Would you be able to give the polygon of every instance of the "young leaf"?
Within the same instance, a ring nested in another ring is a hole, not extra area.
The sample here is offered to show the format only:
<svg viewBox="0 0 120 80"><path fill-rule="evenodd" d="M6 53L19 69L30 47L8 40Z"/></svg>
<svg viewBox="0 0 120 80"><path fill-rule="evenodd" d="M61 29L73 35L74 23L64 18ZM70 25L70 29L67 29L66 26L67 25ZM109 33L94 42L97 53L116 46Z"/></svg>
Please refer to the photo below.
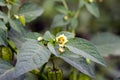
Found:
<svg viewBox="0 0 120 80"><path fill-rule="evenodd" d="M53 20L51 27L55 28L56 27L63 27L68 24L69 24L69 20L67 21L64 20L64 15L56 15Z"/></svg>
<svg viewBox="0 0 120 80"><path fill-rule="evenodd" d="M73 38L75 39L71 39L67 42L69 43L66 43L66 47L72 52L78 55L80 55L86 58L88 58L93 61L102 65L105 65L105 63L103 59L97 50L95 46L88 41L80 38Z"/></svg>
<svg viewBox="0 0 120 80"><path fill-rule="evenodd" d="M43 13L43 9L37 5L33 3L27 3L25 4L20 7L19 13L20 15L24 15L25 17L26 22L31 22L31 21L36 19L38 17Z"/></svg>
<svg viewBox="0 0 120 80"><path fill-rule="evenodd" d="M92 77L94 76L94 70L93 63L89 64L87 64L84 58L79 56L80 55L77 55L69 51L66 51L60 55L60 59L61 58L72 66L76 68L83 73L88 75Z"/></svg>
<svg viewBox="0 0 120 80"><path fill-rule="evenodd" d="M50 52L48 50L42 43L38 44L39 43L35 40L31 40L33 39L26 41L22 46L18 53L18 57L17 55L18 58L15 69L14 76L15 77L17 77L27 72L40 67L45 63L47 62L50 56Z"/></svg>
<svg viewBox="0 0 120 80"><path fill-rule="evenodd" d="M49 31L46 31L43 37L45 39L43 40L50 41L55 39L55 38L54 34L53 36Z"/></svg>
<svg viewBox="0 0 120 80"><path fill-rule="evenodd" d="M87 3L86 2L86 7L90 13L96 17L97 19L100 15L99 10L97 5L94 3L89 3L91 4Z"/></svg>
<svg viewBox="0 0 120 80"><path fill-rule="evenodd" d="M74 38L75 36L75 34L65 31L60 31L62 32L57 33L56 37L57 37L63 34L68 38L66 39Z"/></svg>

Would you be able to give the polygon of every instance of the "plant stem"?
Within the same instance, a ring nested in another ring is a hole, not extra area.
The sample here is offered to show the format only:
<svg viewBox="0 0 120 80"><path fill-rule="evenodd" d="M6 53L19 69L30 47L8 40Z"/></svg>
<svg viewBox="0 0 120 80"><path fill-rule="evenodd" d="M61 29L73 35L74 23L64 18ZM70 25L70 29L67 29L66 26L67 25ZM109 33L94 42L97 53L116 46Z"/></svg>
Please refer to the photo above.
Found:
<svg viewBox="0 0 120 80"><path fill-rule="evenodd" d="M68 8L67 4L65 0L62 0L62 2L65 8L68 10Z"/></svg>
<svg viewBox="0 0 120 80"><path fill-rule="evenodd" d="M8 16L9 20L11 15L10 14L10 10L8 10Z"/></svg>
<svg viewBox="0 0 120 80"><path fill-rule="evenodd" d="M74 17L75 19L78 18L78 17L80 13L80 9L78 9L75 14Z"/></svg>
<svg viewBox="0 0 120 80"><path fill-rule="evenodd" d="M73 80L77 80L77 71L74 67L73 72Z"/></svg>
<svg viewBox="0 0 120 80"><path fill-rule="evenodd" d="M53 59L52 60L53 70L56 71L56 69Z"/></svg>

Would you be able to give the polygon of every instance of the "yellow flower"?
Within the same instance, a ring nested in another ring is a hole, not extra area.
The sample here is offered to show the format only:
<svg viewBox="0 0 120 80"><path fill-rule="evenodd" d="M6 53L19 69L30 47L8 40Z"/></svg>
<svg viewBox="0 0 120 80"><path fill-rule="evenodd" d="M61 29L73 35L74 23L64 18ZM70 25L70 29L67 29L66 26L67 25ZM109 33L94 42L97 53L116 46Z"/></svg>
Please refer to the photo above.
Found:
<svg viewBox="0 0 120 80"><path fill-rule="evenodd" d="M64 45L67 41L68 43L67 37L63 34L61 35L56 38L56 42L60 43L59 44L59 46L64 47Z"/></svg>

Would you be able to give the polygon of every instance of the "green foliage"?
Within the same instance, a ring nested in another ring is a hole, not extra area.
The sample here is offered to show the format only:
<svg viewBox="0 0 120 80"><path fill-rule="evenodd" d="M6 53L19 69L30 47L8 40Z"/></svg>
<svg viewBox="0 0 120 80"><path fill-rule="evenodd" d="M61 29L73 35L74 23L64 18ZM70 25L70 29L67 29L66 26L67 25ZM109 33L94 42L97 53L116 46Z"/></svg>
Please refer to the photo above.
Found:
<svg viewBox="0 0 120 80"><path fill-rule="evenodd" d="M49 31L46 31L43 37L44 40L49 41L53 41L55 37L56 36L52 35Z"/></svg>
<svg viewBox="0 0 120 80"><path fill-rule="evenodd" d="M89 59L102 65L105 65L103 59L100 55L98 51L97 50L94 45L87 41L83 39L79 38L74 38L73 37L75 36L73 35L74 36L71 35L67 36L66 33L69 34L71 33L68 32L63 32L66 37L69 39L68 41L68 43L66 43L65 47L67 48L69 48L64 50L66 51L62 53L59 52L58 47L58 46L51 44L53 43L48 43L48 47L51 52L58 57L62 58L64 60L79 70L84 73L92 77L93 77L94 73L94 70L92 70L93 64L90 63L90 64L87 63L85 59L86 58L90 58ZM61 32L57 34L59 36L62 32ZM72 39L69 38L73 38ZM69 51L67 50L69 49ZM85 58L83 58L84 56Z"/></svg>
<svg viewBox="0 0 120 80"><path fill-rule="evenodd" d="M1 59L0 60L0 79L3 80L13 80L12 73L14 69L12 65L9 63Z"/></svg>
<svg viewBox="0 0 120 80"><path fill-rule="evenodd" d="M73 39L70 39L68 43L66 45L67 48L72 52L76 54L81 55L86 58L88 58L93 61L98 63L104 65L104 63L103 59L100 55L95 46L89 42L83 39L77 38Z"/></svg>
<svg viewBox="0 0 120 80"><path fill-rule="evenodd" d="M36 32L28 32L25 36L25 38L37 40L37 38L41 36L41 34Z"/></svg>
<svg viewBox="0 0 120 80"><path fill-rule="evenodd" d="M84 74L80 74L79 77L79 79L77 80L90 80L92 79L88 76Z"/></svg>
<svg viewBox="0 0 120 80"><path fill-rule="evenodd" d="M78 7L76 11L70 10L65 0L59 1L59 2L64 4L62 5L56 5L56 10L61 13L59 14L58 14L54 17L51 25L52 29L57 28L58 30L61 26L61 31L58 32L54 35L48 31L47 31L43 34L38 33L27 30L26 25L37 18L42 15L44 10L38 5L30 1L26 2L21 3L17 0L1 0L0 3L0 46L2 47L0 50L1 50L0 54L2 55L0 61L0 80L38 80L38 77L46 79L45 71L44 70L48 62L52 61L53 66L47 76L48 76L49 80L62 80L62 76L63 76L62 72L59 68L58 72L57 69L54 64L54 58L59 58L70 64L72 66L83 73L91 77L94 77L94 62L99 63L97 64L105 65L103 58L102 58L94 45L88 41L84 39L78 38L75 37L75 30L79 25L79 15L81 11L84 6L87 8L90 13L96 17L99 17L99 13L98 6L97 8L95 1L94 3L90 3L86 0L79 0ZM38 74L34 74L30 71L34 71L32 70L36 69L40 70L40 74L38 71ZM16 12L11 12L15 10L11 10L16 6ZM57 2L58 1L50 1L53 4ZM44 4L48 4L48 2L46 0ZM86 60L87 58L89 61L88 63ZM9 61L10 59L10 63L6 62L7 61ZM17 45L21 46L19 47L15 46ZM2 9L7 8L4 10ZM51 7L53 7L52 4Z"/></svg>
<svg viewBox="0 0 120 80"><path fill-rule="evenodd" d="M6 45L7 44L6 41L7 40L6 31L5 31L2 29L0 29L0 45Z"/></svg>
<svg viewBox="0 0 120 80"><path fill-rule="evenodd" d="M7 31L7 27L5 26L4 22L0 20L0 29L4 29L2 30Z"/></svg>
<svg viewBox="0 0 120 80"><path fill-rule="evenodd" d="M5 5L5 0L1 0L0 2L0 6L5 6L6 4Z"/></svg>
<svg viewBox="0 0 120 80"><path fill-rule="evenodd" d="M100 14L99 15L99 10L97 5L96 2L88 2L88 0L79 0L79 8L83 8L85 6L90 13L94 16L98 18ZM93 0L93 1L94 1L95 0Z"/></svg>
<svg viewBox="0 0 120 80"><path fill-rule="evenodd" d="M18 32L18 33L22 33L20 27L18 25L16 20L9 19L9 21L11 28Z"/></svg>
<svg viewBox="0 0 120 80"><path fill-rule="evenodd" d="M90 3L92 4L86 4L86 6L89 12L93 15L98 18L100 14L99 15L99 11L97 5L94 3Z"/></svg>
<svg viewBox="0 0 120 80"><path fill-rule="evenodd" d="M56 15L53 20L51 27L63 27L68 24L69 24L69 21L65 21L64 19L64 15Z"/></svg>
<svg viewBox="0 0 120 80"><path fill-rule="evenodd" d="M33 69L40 67L45 63L47 62L50 56L50 52L47 50L48 49L44 47L43 44L40 43L40 44L35 40L29 40L25 42L22 46L18 53L18 59L16 65L14 76L17 77L27 72L32 70Z"/></svg>
<svg viewBox="0 0 120 80"><path fill-rule="evenodd" d="M34 20L38 17L43 13L43 9L37 5L32 3L28 3L23 5L20 7L18 14L19 12L19 15L24 15L25 17L26 22L32 22L30 21Z"/></svg>
<svg viewBox="0 0 120 80"><path fill-rule="evenodd" d="M87 64L84 58L69 51L67 51L63 53L60 57L68 63L83 73L84 73L92 77L94 76L94 73L93 64Z"/></svg>
<svg viewBox="0 0 120 80"><path fill-rule="evenodd" d="M0 11L0 18L3 19L4 22L7 23L8 19L6 14Z"/></svg>
<svg viewBox="0 0 120 80"><path fill-rule="evenodd" d="M0 58L2 58L2 59L7 61L12 62L13 58L13 54L10 48L8 47L0 47L1 48L0 53Z"/></svg>
<svg viewBox="0 0 120 80"><path fill-rule="evenodd" d="M97 34L94 36L93 37L91 41L92 42L95 44L98 49L98 51L102 54L100 55L107 56L110 54L117 55L120 55L114 52L119 51L120 47L119 49L120 45L120 38L117 36L111 33L107 32L104 33L101 33ZM102 40L102 38L103 38L103 39Z"/></svg>
<svg viewBox="0 0 120 80"><path fill-rule="evenodd" d="M25 74L25 76L24 80L38 80L37 76L30 73L26 73L28 74Z"/></svg>

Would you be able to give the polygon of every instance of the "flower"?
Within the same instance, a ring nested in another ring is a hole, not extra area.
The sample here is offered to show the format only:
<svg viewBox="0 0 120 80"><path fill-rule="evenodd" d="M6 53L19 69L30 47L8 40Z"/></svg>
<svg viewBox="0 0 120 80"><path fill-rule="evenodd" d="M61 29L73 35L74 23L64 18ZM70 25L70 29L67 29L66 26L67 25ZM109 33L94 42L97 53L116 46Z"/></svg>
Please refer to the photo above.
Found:
<svg viewBox="0 0 120 80"><path fill-rule="evenodd" d="M59 44L59 46L64 47L64 45L67 41L68 42L67 38L63 33L61 36L60 34L57 38L56 36L56 42L60 43Z"/></svg>

